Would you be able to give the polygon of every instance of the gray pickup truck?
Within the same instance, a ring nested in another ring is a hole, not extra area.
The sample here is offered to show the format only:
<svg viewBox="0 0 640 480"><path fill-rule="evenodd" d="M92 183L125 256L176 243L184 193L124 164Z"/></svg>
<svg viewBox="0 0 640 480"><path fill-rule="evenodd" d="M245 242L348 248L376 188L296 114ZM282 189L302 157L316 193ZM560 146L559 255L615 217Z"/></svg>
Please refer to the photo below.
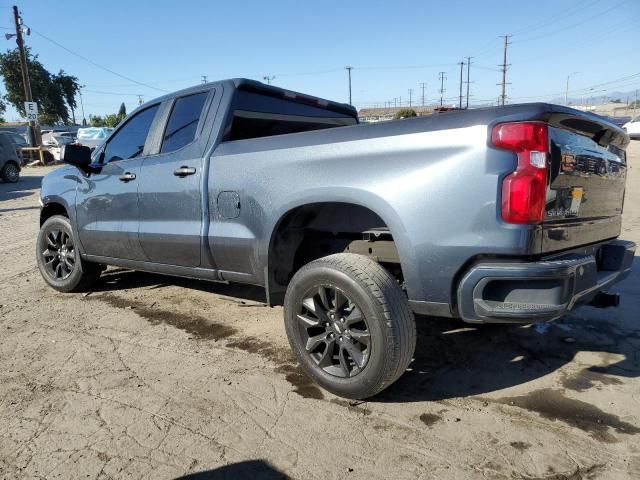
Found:
<svg viewBox="0 0 640 480"><path fill-rule="evenodd" d="M467 322L528 323L553 320L579 305L615 306L619 298L606 290L629 273L636 245L616 238L620 235L627 163L624 150L630 140L623 130L600 117L559 106L538 103L448 113L376 124L359 124L354 107L242 79L204 84L147 102L131 114L92 155L87 147L66 145L63 157L69 165L47 175L42 182L40 228L36 252L41 275L55 290L70 292L88 288L108 265L184 277L263 286L268 305L283 304L287 337L300 364L314 381L339 396L366 399L390 385L404 372L412 359L416 340L414 314L459 318Z"/></svg>

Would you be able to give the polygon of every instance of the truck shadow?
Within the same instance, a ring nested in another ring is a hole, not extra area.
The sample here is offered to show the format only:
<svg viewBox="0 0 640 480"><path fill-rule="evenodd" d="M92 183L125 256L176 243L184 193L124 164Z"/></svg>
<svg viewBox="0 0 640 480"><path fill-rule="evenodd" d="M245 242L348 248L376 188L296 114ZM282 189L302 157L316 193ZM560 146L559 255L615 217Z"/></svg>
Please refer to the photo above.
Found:
<svg viewBox="0 0 640 480"><path fill-rule="evenodd" d="M111 268L101 276L100 281L91 290L95 292L102 292L117 291L127 289L150 288L155 289L171 285L204 292L257 302L266 302L264 288L249 285L237 284L230 284L156 274L117 268Z"/></svg>
<svg viewBox="0 0 640 480"><path fill-rule="evenodd" d="M43 176L41 175L30 175L28 176L22 176L17 183L7 183L0 181L0 201L16 199L32 195L34 191L35 191L41 187Z"/></svg>
<svg viewBox="0 0 640 480"><path fill-rule="evenodd" d="M573 368L559 375L557 379L561 387L576 391L623 383L620 377L635 378L640 377L640 331L634 321L640 308L640 266L636 261L632 274L614 290L622 292L622 302L620 308L602 310L584 306L559 320L546 324L520 326L516 325L471 325L447 318L417 317L417 344L415 358L408 371L393 385L371 400L383 402L411 402L477 395L526 383L554 372L571 362L578 352L594 352L601 361L577 370Z"/></svg>
<svg viewBox="0 0 640 480"><path fill-rule="evenodd" d="M175 479L176 480L231 480L235 479L274 480L279 480L288 478L288 476L276 469L267 462L263 460L249 460L247 461L225 465L215 469L188 474Z"/></svg>

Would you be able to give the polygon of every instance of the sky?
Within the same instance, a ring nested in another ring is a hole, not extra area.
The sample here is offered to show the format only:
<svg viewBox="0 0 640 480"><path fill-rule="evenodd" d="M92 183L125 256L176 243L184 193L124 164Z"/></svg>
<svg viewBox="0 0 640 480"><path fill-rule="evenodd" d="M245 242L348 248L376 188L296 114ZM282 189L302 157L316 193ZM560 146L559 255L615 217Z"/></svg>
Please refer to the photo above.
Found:
<svg viewBox="0 0 640 480"><path fill-rule="evenodd" d="M401 99L406 106L412 88L412 105L422 104L421 83L425 83L425 104L440 102L439 72L445 72L445 102L457 102L461 60L471 55L471 104L495 102L499 97L504 34L512 34L508 48L507 102L548 101L563 97L569 75L569 97L583 98L613 91L633 91L640 87L640 0L499 0L393 1L327 0L311 2L287 0L181 1L113 1L107 2L32 0L0 1L0 29L9 33L13 28L11 4L17 4L31 33L25 40L48 70L76 75L82 86L85 115L115 113L124 101L129 112L138 105L138 94L145 102L168 92L200 83L204 74L209 81L235 77L259 79L270 76L274 85L338 101L348 102L348 77L344 66L352 66L352 103L358 108L378 106ZM9 121L19 117L12 107L4 116ZM1 51L15 47L15 40L0 39L6 42Z"/></svg>

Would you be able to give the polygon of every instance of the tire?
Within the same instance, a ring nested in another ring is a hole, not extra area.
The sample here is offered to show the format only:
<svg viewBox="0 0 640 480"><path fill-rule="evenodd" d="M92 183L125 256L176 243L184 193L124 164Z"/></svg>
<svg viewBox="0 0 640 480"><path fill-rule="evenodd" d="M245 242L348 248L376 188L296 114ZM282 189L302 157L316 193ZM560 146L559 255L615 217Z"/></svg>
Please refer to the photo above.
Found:
<svg viewBox="0 0 640 480"><path fill-rule="evenodd" d="M415 320L405 295L395 279L378 263L363 255L340 253L315 260L302 267L293 277L287 289L284 305L285 326L288 339L295 356L306 373L319 385L338 396L355 399L365 399L378 393L393 383L404 373L412 359L415 350L416 336Z"/></svg>
<svg viewBox="0 0 640 480"><path fill-rule="evenodd" d="M100 265L83 261L77 248L69 219L65 216L55 215L46 220L41 227L36 242L36 255L38 267L43 278L51 287L60 292L76 292L85 290L98 280L102 270Z"/></svg>
<svg viewBox="0 0 640 480"><path fill-rule="evenodd" d="M8 162L4 166L0 175L3 181L7 183L18 183L20 176L20 169L18 165L12 162Z"/></svg>

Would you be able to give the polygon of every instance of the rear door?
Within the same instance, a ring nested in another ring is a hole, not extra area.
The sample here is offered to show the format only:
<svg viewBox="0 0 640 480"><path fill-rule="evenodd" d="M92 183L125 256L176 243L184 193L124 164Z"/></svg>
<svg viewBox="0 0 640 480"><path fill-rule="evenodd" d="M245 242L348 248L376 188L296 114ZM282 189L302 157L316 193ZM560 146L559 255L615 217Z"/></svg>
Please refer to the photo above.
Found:
<svg viewBox="0 0 640 480"><path fill-rule="evenodd" d="M78 186L76 200L76 213L80 239L86 254L115 258L135 260L145 260L138 238L138 224L139 220L138 195L141 165L148 150L145 146L153 123L159 108L159 103L144 109L129 118L96 154L102 164L100 171L83 178L84 183Z"/></svg>
<svg viewBox="0 0 640 480"><path fill-rule="evenodd" d="M208 111L208 106L215 96L215 88L172 99L172 104L167 106L168 117L161 136L157 140L157 153L146 158L142 166L139 203L140 213L139 236L142 247L148 259L157 263L180 266L197 267L201 262L201 244L203 219L202 174L204 163L203 158L206 147L207 135L201 135L204 118L204 113Z"/></svg>
<svg viewBox="0 0 640 480"><path fill-rule="evenodd" d="M547 252L560 250L617 237L620 233L626 178L626 151L627 139L621 129L595 116L579 116L557 115L551 118L549 132L551 147L550 181L547 196L545 220L543 226L542 251Z"/></svg>

